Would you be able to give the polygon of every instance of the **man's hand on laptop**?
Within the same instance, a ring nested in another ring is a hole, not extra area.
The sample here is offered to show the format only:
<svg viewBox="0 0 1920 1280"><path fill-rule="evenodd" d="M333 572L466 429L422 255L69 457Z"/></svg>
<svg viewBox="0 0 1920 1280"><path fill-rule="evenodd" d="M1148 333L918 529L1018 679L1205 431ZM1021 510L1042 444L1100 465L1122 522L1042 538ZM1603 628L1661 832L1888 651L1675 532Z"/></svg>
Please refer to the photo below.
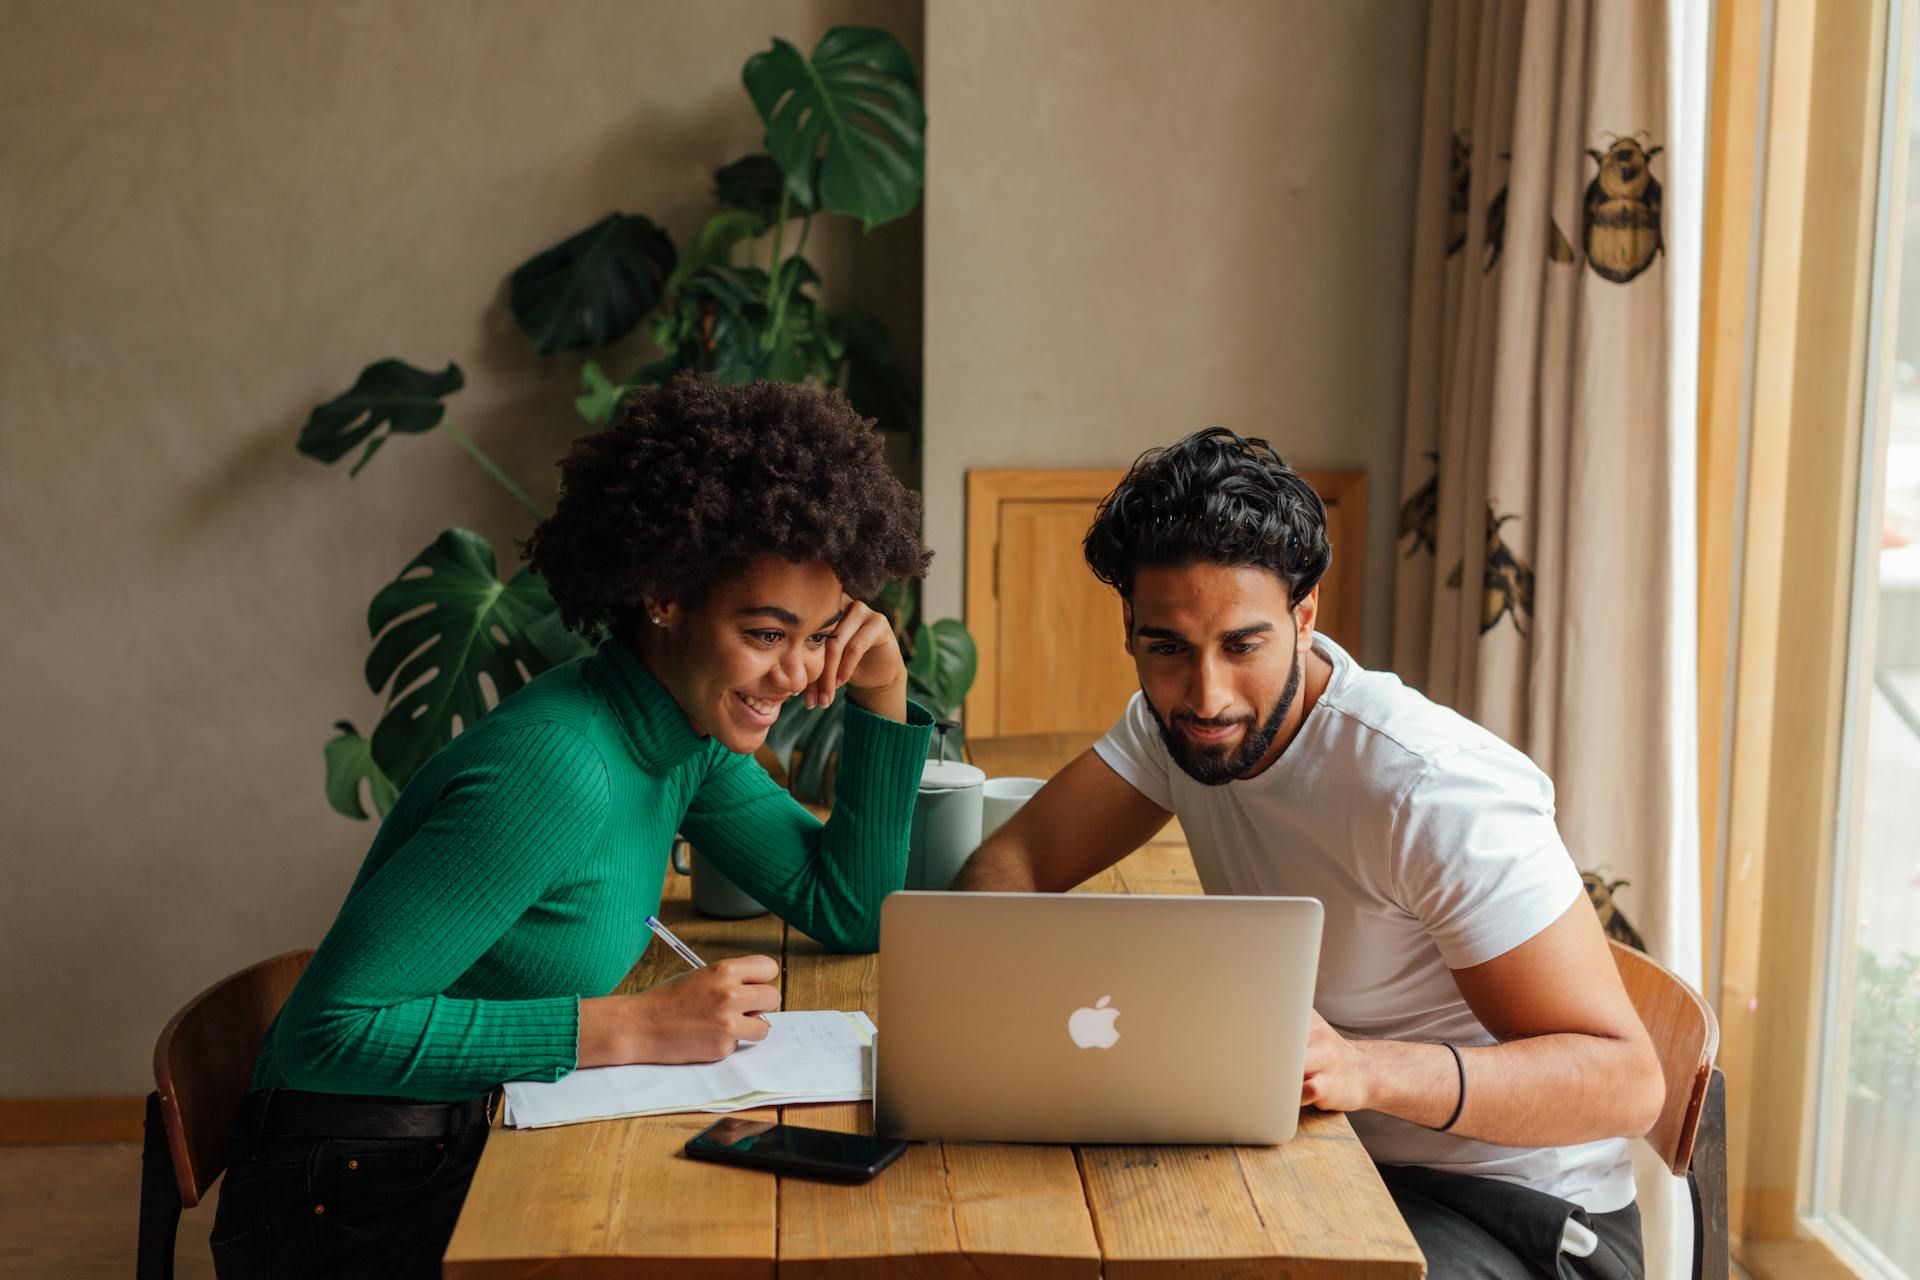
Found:
<svg viewBox="0 0 1920 1280"><path fill-rule="evenodd" d="M1458 1073L1451 1053L1444 1045L1386 1040L1348 1040L1315 1010L1311 1016L1300 1105L1333 1112L1379 1110L1435 1129L1445 1124L1459 1099Z"/></svg>
<svg viewBox="0 0 1920 1280"><path fill-rule="evenodd" d="M1315 1010L1311 1014L1300 1103L1304 1107L1341 1112L1369 1109L1369 1099L1366 1057L1360 1044L1347 1040Z"/></svg>

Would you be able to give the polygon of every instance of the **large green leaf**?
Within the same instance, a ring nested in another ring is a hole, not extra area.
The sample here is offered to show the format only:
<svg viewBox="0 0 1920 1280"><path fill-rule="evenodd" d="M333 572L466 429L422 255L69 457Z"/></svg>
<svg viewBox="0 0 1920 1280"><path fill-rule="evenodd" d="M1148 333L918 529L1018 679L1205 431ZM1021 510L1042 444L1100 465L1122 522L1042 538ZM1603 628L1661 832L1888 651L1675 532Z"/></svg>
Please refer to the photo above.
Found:
<svg viewBox="0 0 1920 1280"><path fill-rule="evenodd" d="M754 153L715 171L714 196L719 203L751 215L761 232L768 230L778 218L780 202L786 179L778 164L766 153ZM811 199L789 192L789 216L812 213Z"/></svg>
<svg viewBox="0 0 1920 1280"><path fill-rule="evenodd" d="M329 804L342 815L362 821L369 816L362 803L360 787L363 779L369 783L368 796L376 816L384 818L397 798L397 789L373 760L370 745L347 720L336 723L337 736L328 742L324 750L326 770L326 793Z"/></svg>
<svg viewBox="0 0 1920 1280"><path fill-rule="evenodd" d="M385 359L365 367L349 391L313 409L296 443L299 452L331 464L364 441L366 447L349 473L356 476L392 433L424 433L441 423L446 409L441 399L463 388L463 372L452 362L438 374L417 368L397 359ZM384 424L389 430L376 435Z"/></svg>
<svg viewBox="0 0 1920 1280"><path fill-rule="evenodd" d="M542 354L593 349L610 345L630 333L657 304L675 264L675 250L667 234L644 216L615 213L520 265L510 276L509 304L517 322Z"/></svg>
<svg viewBox="0 0 1920 1280"><path fill-rule="evenodd" d="M543 580L529 568L504 585L497 579L493 549L482 536L462 528L447 529L371 601L368 613L369 634L377 638L364 668L368 685L376 692L388 690L389 705L371 739L373 759L396 786L403 786L421 764L462 729L476 723L489 709L488 686L502 700L551 664L527 633L531 624L555 610Z"/></svg>
<svg viewBox="0 0 1920 1280"><path fill-rule="evenodd" d="M867 229L908 213L917 202L924 179L925 115L911 58L893 35L873 28L837 27L828 32L808 59L787 41L775 39L772 48L749 59L742 74L745 86L767 128L766 147L784 173L790 196L815 208L859 217Z"/></svg>
<svg viewBox="0 0 1920 1280"><path fill-rule="evenodd" d="M913 651L907 662L910 690L941 718L950 718L956 714L977 673L977 650L970 634L960 620L948 618L916 627L913 633Z"/></svg>

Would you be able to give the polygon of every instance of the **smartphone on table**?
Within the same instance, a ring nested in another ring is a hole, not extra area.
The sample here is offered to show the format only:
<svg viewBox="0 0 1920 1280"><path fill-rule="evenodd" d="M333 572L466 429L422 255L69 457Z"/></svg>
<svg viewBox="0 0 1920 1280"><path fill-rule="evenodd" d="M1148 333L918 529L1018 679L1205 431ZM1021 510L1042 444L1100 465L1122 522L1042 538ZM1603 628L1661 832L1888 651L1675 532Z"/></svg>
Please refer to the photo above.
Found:
<svg viewBox="0 0 1920 1280"><path fill-rule="evenodd" d="M866 1182L894 1161L908 1146L904 1141L863 1134L845 1133L736 1117L727 1116L687 1141L684 1149L689 1157L796 1175L852 1182Z"/></svg>

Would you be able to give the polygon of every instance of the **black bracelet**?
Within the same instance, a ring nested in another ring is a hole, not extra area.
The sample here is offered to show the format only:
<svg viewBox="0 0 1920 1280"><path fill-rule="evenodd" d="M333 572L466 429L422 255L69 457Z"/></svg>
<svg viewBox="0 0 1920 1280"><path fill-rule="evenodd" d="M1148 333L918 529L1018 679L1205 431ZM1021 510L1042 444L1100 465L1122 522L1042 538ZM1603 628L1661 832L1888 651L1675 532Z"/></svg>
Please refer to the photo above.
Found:
<svg viewBox="0 0 1920 1280"><path fill-rule="evenodd" d="M1464 1106L1465 1088L1464 1062L1458 1048L1450 1042L1441 1042L1451 1052L1456 1063L1459 1081L1459 1093L1455 1108L1445 1123L1438 1128L1438 1132L1448 1132L1460 1117Z"/></svg>

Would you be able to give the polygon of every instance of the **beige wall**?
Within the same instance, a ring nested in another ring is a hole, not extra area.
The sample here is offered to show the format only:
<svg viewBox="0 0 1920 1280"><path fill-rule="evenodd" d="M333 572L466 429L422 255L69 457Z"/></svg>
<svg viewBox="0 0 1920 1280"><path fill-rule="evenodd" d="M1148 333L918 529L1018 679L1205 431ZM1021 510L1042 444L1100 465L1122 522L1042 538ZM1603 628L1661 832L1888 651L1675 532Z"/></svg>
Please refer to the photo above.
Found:
<svg viewBox="0 0 1920 1280"><path fill-rule="evenodd" d="M244 0L166 5L0 3L0 616L0 757L6 878L0 905L0 1095L131 1093L151 1088L150 1046L167 1014L210 980L260 956L315 942L331 918L372 833L325 808L320 751L337 717L371 728L380 706L360 680L369 597L447 524L468 523L493 539L506 573L528 522L446 438L397 439L356 481L293 452L305 412L387 354L434 367L454 358L469 377L451 412L535 496L551 495L551 463L576 434L577 360L539 361L510 325L502 282L518 262L615 207L656 216L683 242L709 209L710 170L759 146L759 125L739 82L740 64L778 33L808 49L830 24L887 25L920 57L920 0L568 0L564 3L263 5ZM918 221L875 233L849 266L856 229L817 227L809 251L835 290L888 313L909 347L918 347Z"/></svg>
<svg viewBox="0 0 1920 1280"><path fill-rule="evenodd" d="M1425 7L1410 0L1218 0L1203 4L1115 3L1111 0L936 0L928 6L927 79L931 134L926 221L926 477L929 536L938 554L926 593L935 614L960 614L965 472L969 467L1126 465L1142 450L1215 422L1271 438L1289 461L1308 467L1364 467L1370 479L1366 660L1385 664L1405 360L1413 176L1423 72Z"/></svg>
<svg viewBox="0 0 1920 1280"><path fill-rule="evenodd" d="M372 726L380 705L360 680L367 599L446 524L465 523L492 538L507 572L527 521L445 438L398 439L355 482L292 451L305 412L386 354L468 371L451 414L539 498L551 494L551 463L573 436L577 361L533 357L502 306L504 275L526 257L614 207L654 215L683 240L708 209L709 171L759 142L738 67L775 32L807 47L834 22L885 24L921 55L920 0L570 0L565 4L265 6L230 0L156 10L104 0L56 6L0 2L0 677L6 885L0 896L0 1095L131 1093L148 1088L150 1044L167 1014L215 976L323 933L372 833L324 807L320 750L337 717ZM1384 648L1421 32L1413 3L933 3L925 18L931 149L927 220L927 481L935 611L959 612L963 472L968 466L1113 463L1210 421L1267 431L1301 464L1367 466L1374 486L1369 648ZM810 252L841 299L880 309L911 353L918 347L920 226L915 218L861 242L846 229L817 228Z"/></svg>

